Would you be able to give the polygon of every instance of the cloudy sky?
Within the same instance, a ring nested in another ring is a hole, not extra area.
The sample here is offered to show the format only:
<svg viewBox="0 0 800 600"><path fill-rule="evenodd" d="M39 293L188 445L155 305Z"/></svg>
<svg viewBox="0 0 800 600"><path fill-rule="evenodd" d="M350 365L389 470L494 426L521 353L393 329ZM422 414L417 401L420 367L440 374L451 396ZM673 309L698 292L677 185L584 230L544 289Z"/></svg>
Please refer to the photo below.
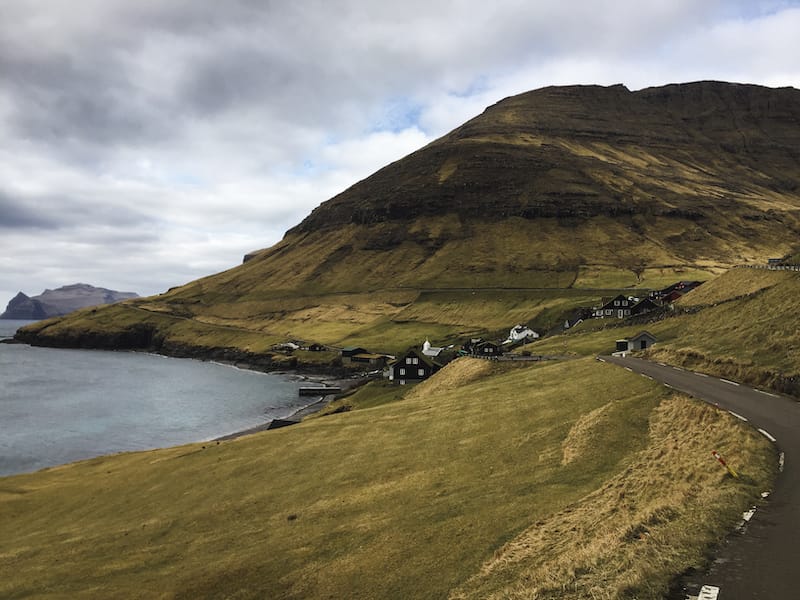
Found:
<svg viewBox="0 0 800 600"><path fill-rule="evenodd" d="M30 295L79 281L147 295L237 265L245 252L271 245L320 203L367 175L452 129L505 96L552 84L626 84L630 89L705 79L800 87L800 1L712 0L406 0L400 2L357 0L0 0L0 308L21 289Z"/></svg>

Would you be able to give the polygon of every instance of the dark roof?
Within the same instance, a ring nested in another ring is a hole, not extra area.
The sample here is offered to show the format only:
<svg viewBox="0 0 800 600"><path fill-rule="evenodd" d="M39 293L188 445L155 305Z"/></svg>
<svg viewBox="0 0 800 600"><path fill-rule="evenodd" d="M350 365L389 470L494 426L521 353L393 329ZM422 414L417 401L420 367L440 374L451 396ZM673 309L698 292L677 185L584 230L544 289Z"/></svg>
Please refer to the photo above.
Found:
<svg viewBox="0 0 800 600"><path fill-rule="evenodd" d="M411 348L390 364L391 367L402 363L407 357L411 356L419 358L420 361L432 368L441 368L443 365L433 360L422 353L421 349L417 348Z"/></svg>
<svg viewBox="0 0 800 600"><path fill-rule="evenodd" d="M601 300L601 304L600 308L604 309L610 305L613 308L612 302L619 299L628 301L628 297L623 294L617 294L619 295L609 298L604 298Z"/></svg>
<svg viewBox="0 0 800 600"><path fill-rule="evenodd" d="M645 306L649 304L654 308L660 307L660 304L659 304L649 297L646 297L631 306L631 310L634 310L640 307Z"/></svg>
<svg viewBox="0 0 800 600"><path fill-rule="evenodd" d="M630 338L631 341L635 340L642 337L648 337L654 340L654 341L658 339L655 336L649 332L645 330L643 330Z"/></svg>
<svg viewBox="0 0 800 600"><path fill-rule="evenodd" d="M341 353L342 356L351 356L355 354L359 354L368 353L368 350L362 347L354 346L350 346L342 348Z"/></svg>

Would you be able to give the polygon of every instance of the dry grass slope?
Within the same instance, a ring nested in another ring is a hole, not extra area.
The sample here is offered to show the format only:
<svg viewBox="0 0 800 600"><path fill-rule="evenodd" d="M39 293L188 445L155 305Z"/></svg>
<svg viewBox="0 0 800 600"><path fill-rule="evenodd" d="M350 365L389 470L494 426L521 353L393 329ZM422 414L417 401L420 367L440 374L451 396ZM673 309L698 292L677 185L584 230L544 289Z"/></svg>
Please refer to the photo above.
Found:
<svg viewBox="0 0 800 600"><path fill-rule="evenodd" d="M671 573L702 565L705 549L719 540L720 528L735 509L742 485L711 465L709 449L719 448L745 475L751 484L770 479L759 461L768 459L769 452L753 433L739 431L735 439L730 437L732 417L677 395L663 402L652 414L648 446L637 454L627 469L572 506L533 525L498 550L467 583L449 596L454 599L576 599L609 600L623 598L662 599L668 590ZM570 447L583 446L582 436L591 435L592 425L584 419L571 433ZM608 405L589 413L591 421L600 418ZM708 506L717 506L721 512L708 512Z"/></svg>
<svg viewBox="0 0 800 600"><path fill-rule="evenodd" d="M768 483L769 443L711 409L686 402L664 401L664 388L623 370L589 360L511 368L461 359L404 400L364 410L309 420L297 426L217 444L204 444L100 458L31 474L0 479L0 598L77 598L443 598L456 588L473 597L501 590L557 589L554 581L527 580L530 560L514 539L542 536L547 564L530 568L551 572L582 589L638 584L647 577L658 588L673 574L701 560L708 541L731 526L731 516ZM656 542L682 548L679 557L655 563L659 571L652 573L633 560L634 551L649 550ZM705 445L714 443L748 479L734 484L722 478ZM593 459L562 463L564 446L593 447ZM617 416L602 427L584 426L608 404ZM598 550L574 563L561 550L579 546ZM696 520L713 524L714 534L688 535ZM525 570L502 566L512 555ZM720 488L719 496L706 489L709 484ZM670 419L681 427L667 429ZM673 491L663 496L666 482Z"/></svg>

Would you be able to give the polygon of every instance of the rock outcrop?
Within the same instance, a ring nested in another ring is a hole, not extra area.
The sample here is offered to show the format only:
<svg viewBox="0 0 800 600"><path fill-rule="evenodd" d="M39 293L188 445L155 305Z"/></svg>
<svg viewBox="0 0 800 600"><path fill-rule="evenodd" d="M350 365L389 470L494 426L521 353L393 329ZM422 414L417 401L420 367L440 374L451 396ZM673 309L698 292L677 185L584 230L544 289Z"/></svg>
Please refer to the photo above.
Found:
<svg viewBox="0 0 800 600"><path fill-rule="evenodd" d="M40 301L31 298L22 292L19 292L8 304L5 312L0 317L4 319L31 320L40 320L48 317L46 312Z"/></svg>

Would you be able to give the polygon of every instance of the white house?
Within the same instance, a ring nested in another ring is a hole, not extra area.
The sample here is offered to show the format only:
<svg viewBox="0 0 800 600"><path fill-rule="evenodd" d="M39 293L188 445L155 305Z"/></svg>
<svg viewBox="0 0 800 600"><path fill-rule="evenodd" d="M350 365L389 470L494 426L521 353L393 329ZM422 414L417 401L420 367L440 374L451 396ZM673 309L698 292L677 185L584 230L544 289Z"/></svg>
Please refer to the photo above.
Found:
<svg viewBox="0 0 800 600"><path fill-rule="evenodd" d="M511 329L508 338L503 344L509 344L522 341L531 341L539 338L540 336L538 333L526 326L520 324Z"/></svg>
<svg viewBox="0 0 800 600"><path fill-rule="evenodd" d="M422 350L423 355L431 357L438 357L439 355L444 349L443 347L432 347L429 341L427 338L423 345Z"/></svg>

